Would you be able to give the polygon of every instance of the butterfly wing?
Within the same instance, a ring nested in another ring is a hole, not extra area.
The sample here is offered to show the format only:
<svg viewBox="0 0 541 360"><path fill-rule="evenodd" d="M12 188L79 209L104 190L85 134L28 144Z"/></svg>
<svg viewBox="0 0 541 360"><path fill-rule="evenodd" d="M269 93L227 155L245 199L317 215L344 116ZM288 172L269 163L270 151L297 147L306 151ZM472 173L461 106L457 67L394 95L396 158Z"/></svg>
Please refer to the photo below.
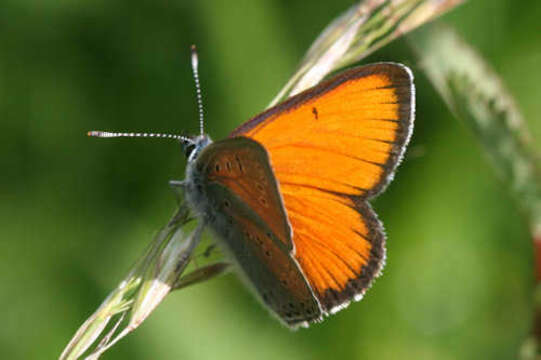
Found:
<svg viewBox="0 0 541 360"><path fill-rule="evenodd" d="M268 110L236 129L230 136L251 138L263 145L269 155L272 168L277 179L293 234L292 239L296 249L296 258L325 311L333 312L348 304L351 299L359 300L383 267L385 254L383 229L375 214L365 200L380 193L391 179L404 151L412 130L414 114L414 91L412 74L406 66L390 63L382 63L351 69Z"/></svg>
<svg viewBox="0 0 541 360"><path fill-rule="evenodd" d="M205 213L209 214L210 225L227 246L252 288L256 290L263 302L281 319L290 326L296 326L309 321L315 321L321 318L321 311L319 305L298 264L292 255L293 251L290 226L286 216L281 196L265 150L255 141L245 138L235 138L216 142L206 147L196 161L196 167L202 191L208 203Z"/></svg>

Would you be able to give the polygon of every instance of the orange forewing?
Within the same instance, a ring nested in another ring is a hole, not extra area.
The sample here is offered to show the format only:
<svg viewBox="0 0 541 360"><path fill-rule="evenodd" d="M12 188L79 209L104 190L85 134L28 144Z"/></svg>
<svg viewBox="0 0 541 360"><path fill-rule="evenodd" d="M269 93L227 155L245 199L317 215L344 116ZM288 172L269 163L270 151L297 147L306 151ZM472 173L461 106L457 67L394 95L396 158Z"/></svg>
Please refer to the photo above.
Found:
<svg viewBox="0 0 541 360"><path fill-rule="evenodd" d="M351 69L261 114L234 131L230 136L246 136L259 142L267 150L274 173L278 182L292 230L296 258L325 311L335 311L353 298L360 298L383 265L385 255L383 230L376 216L364 199L378 194L390 180L409 139L413 123L414 93L411 73L406 67L388 62Z"/></svg>
<svg viewBox="0 0 541 360"><path fill-rule="evenodd" d="M230 142L226 145L222 142L214 145L215 149L213 152L214 156L208 170L207 179L222 184L244 201L249 207L255 211L270 228L287 251L292 249L290 237L291 230L285 216L281 199L274 189L274 184L271 171L266 169L261 163L253 149L246 146L245 142L234 145Z"/></svg>

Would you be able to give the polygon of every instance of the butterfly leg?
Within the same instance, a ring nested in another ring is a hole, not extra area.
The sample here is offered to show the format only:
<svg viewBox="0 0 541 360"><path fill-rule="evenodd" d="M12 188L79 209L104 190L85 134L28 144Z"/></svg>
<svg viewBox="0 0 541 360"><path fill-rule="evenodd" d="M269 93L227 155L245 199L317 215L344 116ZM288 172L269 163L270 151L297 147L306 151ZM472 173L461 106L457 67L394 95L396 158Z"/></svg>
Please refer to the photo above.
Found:
<svg viewBox="0 0 541 360"><path fill-rule="evenodd" d="M176 196L177 202L181 203L183 198L184 193L186 188L186 182L183 180L169 180L169 185L172 189Z"/></svg>
<svg viewBox="0 0 541 360"><path fill-rule="evenodd" d="M187 183L183 180L170 180L168 185L175 189L176 188L185 188L186 184Z"/></svg>
<svg viewBox="0 0 541 360"><path fill-rule="evenodd" d="M204 251L194 256L192 260L193 261L196 268L199 268L197 261L197 259L204 258L202 259L208 260L210 256L219 253L219 249L218 249L216 244L214 242L213 244L207 245Z"/></svg>
<svg viewBox="0 0 541 360"><path fill-rule="evenodd" d="M207 258L212 254L217 251L216 244L212 244L208 246L202 254L205 258Z"/></svg>

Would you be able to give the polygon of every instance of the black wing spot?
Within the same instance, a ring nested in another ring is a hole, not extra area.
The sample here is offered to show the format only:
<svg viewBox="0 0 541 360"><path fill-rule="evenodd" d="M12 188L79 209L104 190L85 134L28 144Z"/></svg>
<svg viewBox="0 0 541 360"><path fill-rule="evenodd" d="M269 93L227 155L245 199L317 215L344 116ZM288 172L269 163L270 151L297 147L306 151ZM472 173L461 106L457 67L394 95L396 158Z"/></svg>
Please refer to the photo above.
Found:
<svg viewBox="0 0 541 360"><path fill-rule="evenodd" d="M318 120L318 112L316 107L313 107L312 110L312 112L314 115L315 120Z"/></svg>
<svg viewBox="0 0 541 360"><path fill-rule="evenodd" d="M244 173L242 163L238 155L235 155L235 159L238 165L240 173Z"/></svg>
<svg viewBox="0 0 541 360"><path fill-rule="evenodd" d="M221 167L219 163L217 163L216 162L215 167L216 172L220 172Z"/></svg>

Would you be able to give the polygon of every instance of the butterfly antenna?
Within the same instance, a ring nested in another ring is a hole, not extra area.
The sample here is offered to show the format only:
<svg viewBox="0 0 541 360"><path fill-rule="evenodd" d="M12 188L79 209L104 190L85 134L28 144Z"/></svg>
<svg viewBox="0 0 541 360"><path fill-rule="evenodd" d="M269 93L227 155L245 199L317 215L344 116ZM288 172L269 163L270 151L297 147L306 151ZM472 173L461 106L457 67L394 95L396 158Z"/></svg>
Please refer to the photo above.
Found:
<svg viewBox="0 0 541 360"><path fill-rule="evenodd" d="M86 134L91 137L107 138L124 137L152 138L164 138L178 140L184 143L193 143L193 140L185 136L179 135L159 133L131 133L119 132L97 131L90 131Z"/></svg>
<svg viewBox="0 0 541 360"><path fill-rule="evenodd" d="M188 137L180 135L157 133L132 133L120 132L98 131L90 131L86 134L91 137L107 138L126 137L153 138L164 138L178 140L184 143L195 143L192 139ZM193 74L195 82L198 107L199 116L200 134L204 135L204 119L202 98L200 85L198 71L198 57L195 45L192 45L191 50L191 58Z"/></svg>
<svg viewBox="0 0 541 360"><path fill-rule="evenodd" d="M198 71L198 56L196 46L192 44L191 49L191 58L193 74L196 88L196 92L198 108L199 115L200 135L204 135L204 120L203 105L200 85Z"/></svg>

